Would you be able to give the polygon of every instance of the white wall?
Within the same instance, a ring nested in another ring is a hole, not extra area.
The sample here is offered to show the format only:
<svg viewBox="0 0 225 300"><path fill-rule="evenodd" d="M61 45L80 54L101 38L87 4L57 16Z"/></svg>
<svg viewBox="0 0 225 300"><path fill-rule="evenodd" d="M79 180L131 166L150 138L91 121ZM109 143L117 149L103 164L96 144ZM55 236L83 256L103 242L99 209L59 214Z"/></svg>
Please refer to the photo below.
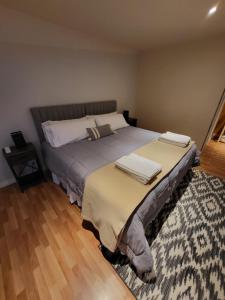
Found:
<svg viewBox="0 0 225 300"><path fill-rule="evenodd" d="M153 50L140 55L139 68L139 80L136 110L140 125L145 128L161 132L168 131L174 131L190 135L197 143L199 148L202 146L212 119L215 112L225 85L225 35L208 41L196 42L159 49Z"/></svg>
<svg viewBox="0 0 225 300"><path fill-rule="evenodd" d="M130 109L133 114L135 107L136 85L136 55L127 49L116 46L106 42L97 40L44 21L10 10L0 7L0 118L1 122L0 131L0 148L12 143L9 133L16 130L22 130L27 141L34 142L38 147L38 139L30 113L29 108L33 106L115 99L118 100L119 110ZM0 159L0 187L9 183L13 180L12 174L1 154Z"/></svg>
<svg viewBox="0 0 225 300"><path fill-rule="evenodd" d="M148 129L161 132L169 130L191 135L201 147L225 84L225 36L203 42L198 42L149 51L138 56L129 49L73 31L28 15L4 8L0 6L0 148L11 143L10 132L17 130L23 130L26 140L34 142L38 146L38 139L29 110L32 106L114 99L118 100L119 110L129 109L132 114L136 113L140 125ZM0 155L0 187L9 183L14 179L2 155ZM137 75L137 62L139 66ZM136 95L138 85L138 95Z"/></svg>

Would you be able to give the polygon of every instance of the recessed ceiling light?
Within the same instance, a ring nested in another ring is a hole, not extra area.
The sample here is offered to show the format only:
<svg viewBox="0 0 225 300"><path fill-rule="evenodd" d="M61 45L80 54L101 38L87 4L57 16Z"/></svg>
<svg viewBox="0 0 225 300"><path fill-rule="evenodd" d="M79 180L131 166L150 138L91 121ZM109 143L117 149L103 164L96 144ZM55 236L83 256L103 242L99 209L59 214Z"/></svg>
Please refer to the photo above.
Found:
<svg viewBox="0 0 225 300"><path fill-rule="evenodd" d="M218 5L214 6L208 11L208 16L212 15L213 14L217 11L217 6Z"/></svg>

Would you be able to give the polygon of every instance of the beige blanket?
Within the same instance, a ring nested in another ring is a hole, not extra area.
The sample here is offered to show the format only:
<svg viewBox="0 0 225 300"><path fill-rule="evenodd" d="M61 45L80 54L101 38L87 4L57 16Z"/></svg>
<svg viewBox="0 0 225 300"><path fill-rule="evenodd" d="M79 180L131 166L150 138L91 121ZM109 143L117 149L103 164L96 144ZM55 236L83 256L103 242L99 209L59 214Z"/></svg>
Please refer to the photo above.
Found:
<svg viewBox="0 0 225 300"><path fill-rule="evenodd" d="M87 177L85 185L82 207L82 215L84 219L91 222L99 232L101 242L110 250L114 252L117 246L118 238L121 232L132 213L158 182L169 173L189 150L193 143L185 148L178 147L174 145L168 144L158 141L153 141L136 150L135 153L139 154L146 158L156 161L162 165L162 172L157 175L149 184L145 185L139 182L115 166L115 164L111 163L95 171Z"/></svg>

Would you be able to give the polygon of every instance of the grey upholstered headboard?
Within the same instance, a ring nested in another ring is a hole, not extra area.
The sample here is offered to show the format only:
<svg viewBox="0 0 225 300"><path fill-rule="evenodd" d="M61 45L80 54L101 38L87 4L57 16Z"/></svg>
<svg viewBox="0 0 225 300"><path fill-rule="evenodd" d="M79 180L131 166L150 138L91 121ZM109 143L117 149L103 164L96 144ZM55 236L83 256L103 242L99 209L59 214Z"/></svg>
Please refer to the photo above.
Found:
<svg viewBox="0 0 225 300"><path fill-rule="evenodd" d="M41 124L42 123L49 120L54 121L59 120L63 120L79 118L86 116L84 115L101 114L113 112L117 110L117 104L116 100L109 100L107 101L101 101L95 102L81 103L62 105L35 107L31 108L31 113L38 133L41 143L45 140Z"/></svg>

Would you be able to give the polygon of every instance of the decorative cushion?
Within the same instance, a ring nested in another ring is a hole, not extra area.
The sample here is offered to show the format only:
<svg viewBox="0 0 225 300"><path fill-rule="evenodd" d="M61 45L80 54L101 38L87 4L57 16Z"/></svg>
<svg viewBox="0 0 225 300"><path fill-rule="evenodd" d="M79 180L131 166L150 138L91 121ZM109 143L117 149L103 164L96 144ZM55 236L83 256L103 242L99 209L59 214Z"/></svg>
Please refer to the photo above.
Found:
<svg viewBox="0 0 225 300"><path fill-rule="evenodd" d="M111 128L109 124L105 124L107 125L103 125L98 127L87 128L87 130L90 140L96 140L101 138L107 136L114 134L114 133Z"/></svg>

